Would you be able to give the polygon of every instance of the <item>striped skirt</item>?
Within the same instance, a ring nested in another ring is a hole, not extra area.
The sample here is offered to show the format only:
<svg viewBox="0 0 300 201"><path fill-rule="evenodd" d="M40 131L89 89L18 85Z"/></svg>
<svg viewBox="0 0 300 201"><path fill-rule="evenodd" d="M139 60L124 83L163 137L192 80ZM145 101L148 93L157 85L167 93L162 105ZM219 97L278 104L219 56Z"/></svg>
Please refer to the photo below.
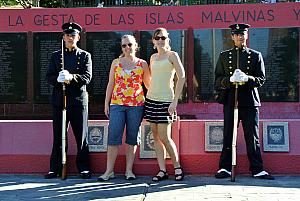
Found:
<svg viewBox="0 0 300 201"><path fill-rule="evenodd" d="M169 114L168 109L171 102L164 102L151 100L147 98L146 97L145 106L145 114L144 119L145 117L146 121L153 123L167 123L167 124L175 122L177 119L177 115L175 111L172 115Z"/></svg>

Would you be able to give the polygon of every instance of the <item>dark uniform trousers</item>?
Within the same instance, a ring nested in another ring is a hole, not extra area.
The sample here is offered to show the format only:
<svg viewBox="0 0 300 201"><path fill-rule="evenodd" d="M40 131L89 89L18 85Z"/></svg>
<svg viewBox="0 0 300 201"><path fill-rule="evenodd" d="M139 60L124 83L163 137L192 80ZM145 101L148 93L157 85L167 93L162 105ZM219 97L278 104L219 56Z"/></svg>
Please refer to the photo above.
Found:
<svg viewBox="0 0 300 201"><path fill-rule="evenodd" d="M88 110L87 105L82 105L84 106L79 106L67 107L66 124L68 129L69 123L72 128L75 138L77 146L77 154L76 161L77 169L80 171L78 172L90 170L89 163L89 152L87 143L85 138L82 142L82 140L87 134L87 126L83 126L87 124L88 114ZM62 108L53 106L53 131L54 135L52 152L50 160L50 171L56 172L60 173L62 169L62 114Z"/></svg>
<svg viewBox="0 0 300 201"><path fill-rule="evenodd" d="M250 170L253 174L257 174L263 170L263 163L260 150L260 146L258 133L259 127L259 112L258 107L241 107L238 114L240 123L242 123L247 150L247 154L250 164ZM225 105L223 109L224 109L224 130L223 147L220 159L219 165L220 169L223 168L231 172L232 160L232 141L233 129L234 107Z"/></svg>

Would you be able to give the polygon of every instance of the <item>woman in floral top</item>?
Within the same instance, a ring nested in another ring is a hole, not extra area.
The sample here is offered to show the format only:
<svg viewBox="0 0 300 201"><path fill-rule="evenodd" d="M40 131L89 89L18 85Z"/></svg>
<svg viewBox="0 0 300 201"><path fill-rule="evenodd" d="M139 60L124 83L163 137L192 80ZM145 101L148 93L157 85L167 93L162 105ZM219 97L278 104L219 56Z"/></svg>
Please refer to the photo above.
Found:
<svg viewBox="0 0 300 201"><path fill-rule="evenodd" d="M127 144L126 155L126 167L125 178L128 180L132 180L136 178L132 171L133 164L137 145L139 142L139 138L138 134L140 125L143 118L144 108L144 101L145 101L142 83L148 88L149 85L150 73L148 65L145 61L136 57L135 55L138 45L133 35L124 35L121 39L122 55L112 62L109 76L109 80L106 91L105 106L104 112L109 119L108 144L107 157L107 165L105 173L98 178L98 181L106 181L114 177L114 166L118 153L118 149L122 142L122 136L126 124L126 138L125 143Z"/></svg>

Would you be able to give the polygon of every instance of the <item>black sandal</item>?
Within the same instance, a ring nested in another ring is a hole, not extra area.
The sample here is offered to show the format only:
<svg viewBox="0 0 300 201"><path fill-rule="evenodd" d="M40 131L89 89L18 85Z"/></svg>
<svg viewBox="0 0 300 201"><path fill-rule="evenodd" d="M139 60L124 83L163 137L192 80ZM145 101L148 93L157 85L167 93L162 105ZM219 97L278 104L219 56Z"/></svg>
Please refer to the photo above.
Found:
<svg viewBox="0 0 300 201"><path fill-rule="evenodd" d="M166 171L160 170L157 174L157 175L152 178L152 181L156 182L168 179L168 173ZM163 176L158 175L161 171L163 174Z"/></svg>
<svg viewBox="0 0 300 201"><path fill-rule="evenodd" d="M183 171L181 167L176 167L178 168L174 168L174 171L178 169L182 170L181 171L181 173L177 174L175 174L175 181L182 181L184 177L184 175Z"/></svg>

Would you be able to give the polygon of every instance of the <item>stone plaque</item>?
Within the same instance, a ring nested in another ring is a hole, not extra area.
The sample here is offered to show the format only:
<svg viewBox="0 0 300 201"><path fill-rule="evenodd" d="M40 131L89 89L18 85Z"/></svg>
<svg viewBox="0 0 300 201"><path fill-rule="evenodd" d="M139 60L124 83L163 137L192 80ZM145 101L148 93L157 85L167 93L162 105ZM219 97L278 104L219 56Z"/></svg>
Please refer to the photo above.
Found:
<svg viewBox="0 0 300 201"><path fill-rule="evenodd" d="M195 29L194 31L194 66L193 91L193 100L196 102L215 102L214 95L214 72L217 60L220 52L227 49L232 48L232 41L230 31L229 29L203 29L199 30Z"/></svg>
<svg viewBox="0 0 300 201"><path fill-rule="evenodd" d="M222 150L223 142L223 122L205 122L205 151L210 152L215 152L220 151Z"/></svg>
<svg viewBox="0 0 300 201"><path fill-rule="evenodd" d="M59 32L45 32L41 33L33 33L33 53L34 59L33 63L34 67L34 103L49 103L49 98L52 91L52 87L47 83L46 76L47 71L51 57L53 52L61 49L61 42L62 34Z"/></svg>
<svg viewBox="0 0 300 201"><path fill-rule="evenodd" d="M92 152L105 152L107 151L107 147L108 129L108 123L106 122L100 122L102 123L96 122L98 123L89 123L88 130L88 138L89 151Z"/></svg>
<svg viewBox="0 0 300 201"><path fill-rule="evenodd" d="M140 129L141 129L141 136L140 153L140 158L156 158L156 155L154 145L154 141L152 132L150 128L150 124L147 122L142 122ZM166 158L169 159L170 159L170 157L168 153L166 151Z"/></svg>
<svg viewBox="0 0 300 201"><path fill-rule="evenodd" d="M264 59L266 75L267 79L263 86L259 88L259 93L260 97L263 102L299 102L299 46L293 44L299 44L299 30L296 26L295 28L259 28L251 29L250 34L249 41L250 47L257 50L261 52Z"/></svg>
<svg viewBox="0 0 300 201"><path fill-rule="evenodd" d="M121 47L121 36L128 34L132 35L132 32L88 32L87 35L86 50L91 53L92 57L93 68L93 72L91 83L88 85L89 97L90 102L104 104L106 88L109 80L109 74L111 66L112 61L120 56L122 52Z"/></svg>
<svg viewBox="0 0 300 201"><path fill-rule="evenodd" d="M264 151L277 152L289 152L289 139L288 126L288 122L264 122L263 125L263 139Z"/></svg>
<svg viewBox="0 0 300 201"><path fill-rule="evenodd" d="M0 33L0 95L0 103L25 103L27 100L27 49L27 37L26 33Z"/></svg>
<svg viewBox="0 0 300 201"><path fill-rule="evenodd" d="M141 126L141 136L140 153L140 158L156 158L156 155L154 147L154 142L152 132L150 128L150 127L149 123L143 122Z"/></svg>

